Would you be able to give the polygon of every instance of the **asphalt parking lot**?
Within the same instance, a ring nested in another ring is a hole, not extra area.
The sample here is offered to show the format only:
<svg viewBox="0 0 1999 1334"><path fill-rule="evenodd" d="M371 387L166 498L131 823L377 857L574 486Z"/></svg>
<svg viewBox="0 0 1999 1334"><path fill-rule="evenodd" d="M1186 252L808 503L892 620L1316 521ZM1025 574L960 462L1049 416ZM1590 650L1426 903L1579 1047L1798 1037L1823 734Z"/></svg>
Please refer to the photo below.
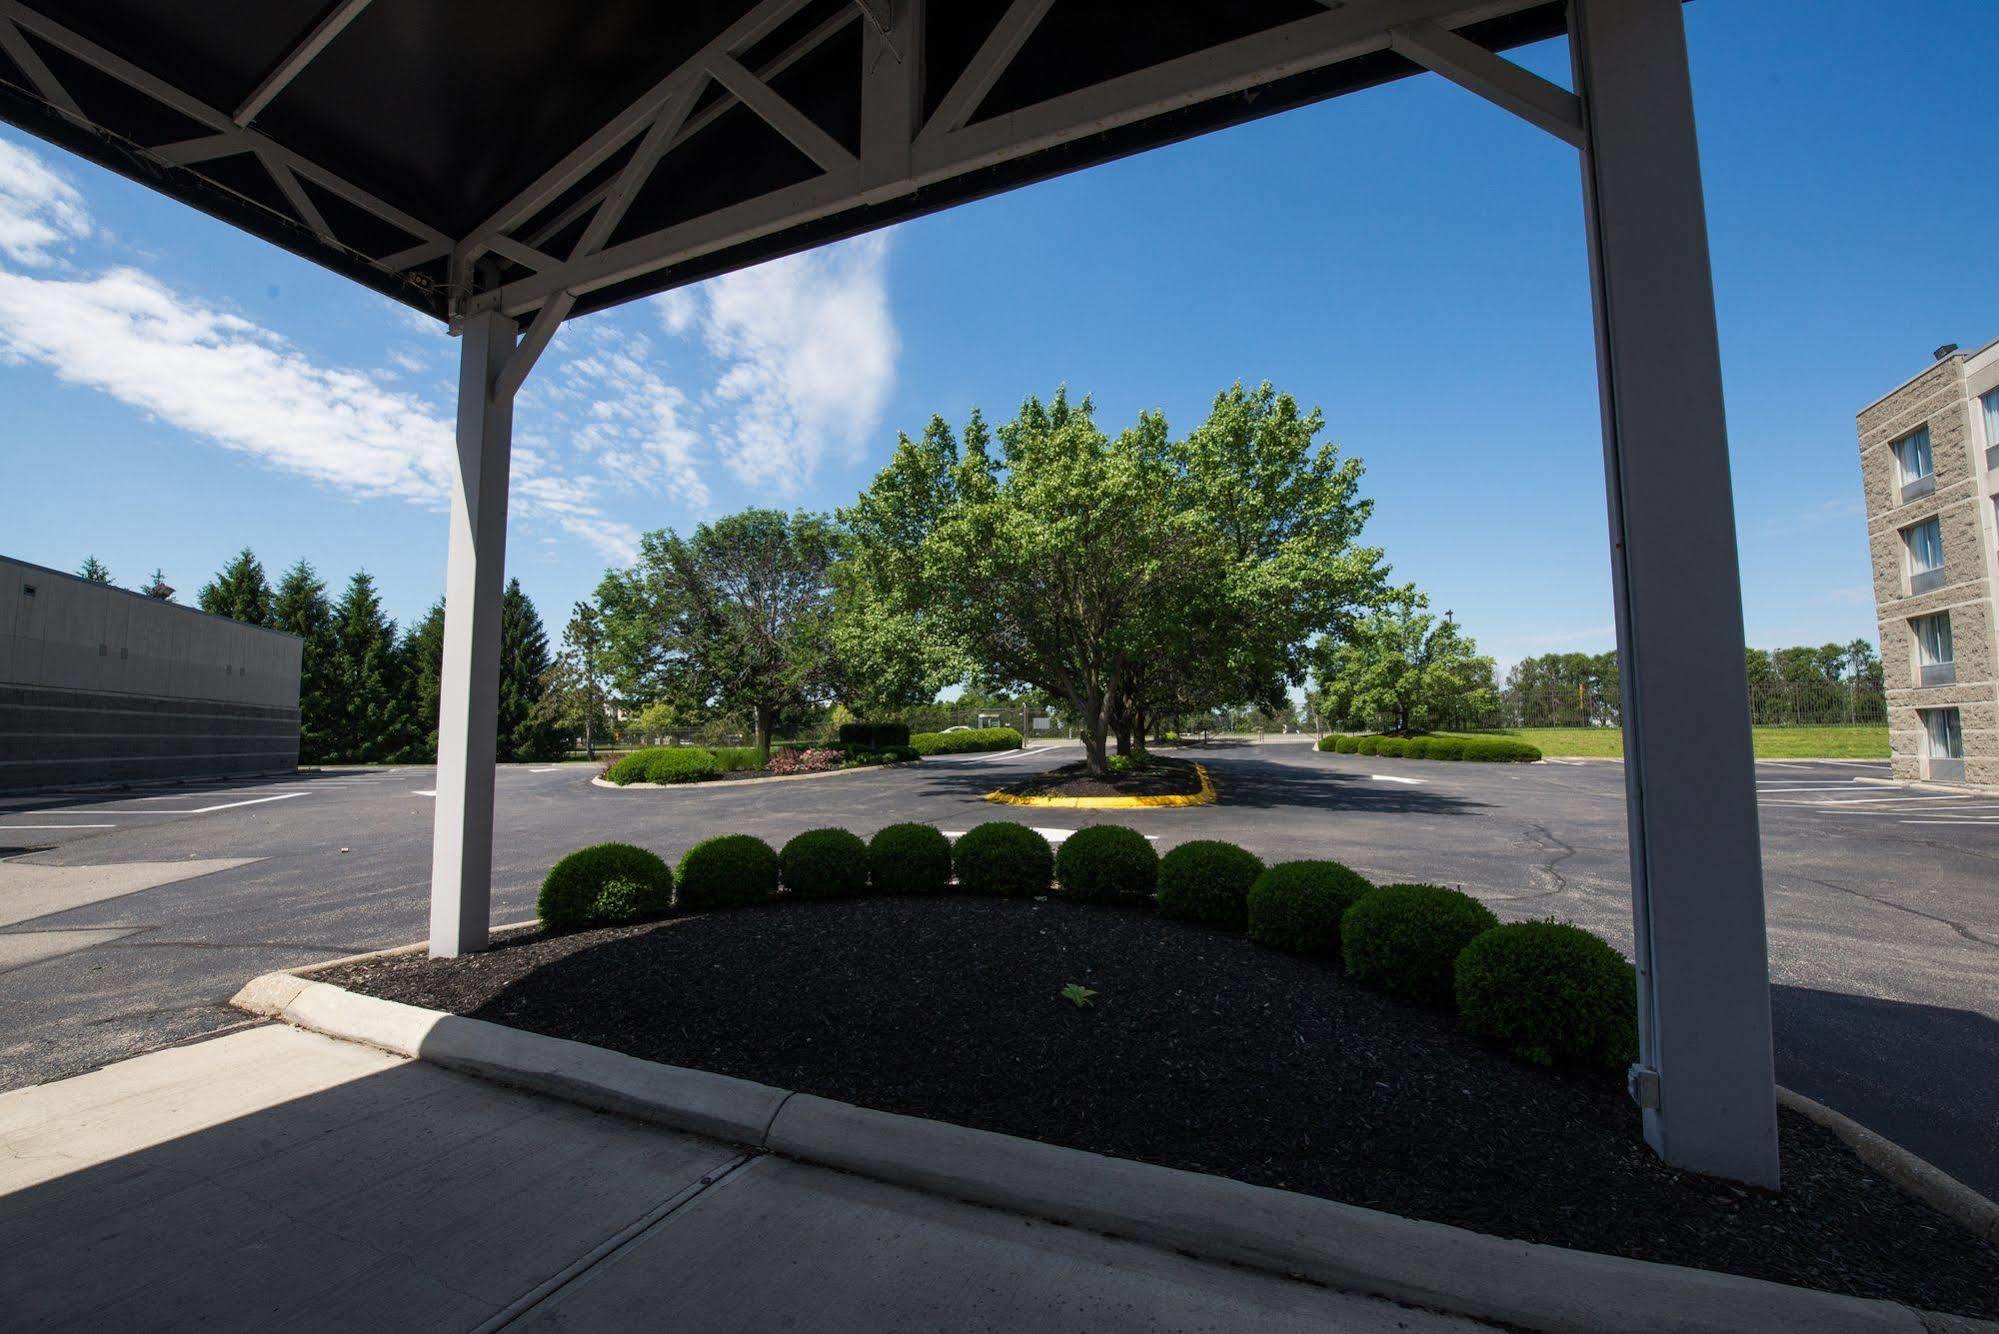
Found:
<svg viewBox="0 0 1999 1334"><path fill-rule="evenodd" d="M87 795L0 798L0 1089L45 1081L240 1023L226 1001L241 982L262 971L415 940L426 931L432 771L405 768L310 771L282 781ZM1628 951L1631 941L1621 765L1599 762L1475 765L1318 754L1306 745L1276 743L1206 751L1224 801L1215 807L1141 812L1030 811L987 805L980 794L1011 776L1074 757L1074 749L940 759L907 769L668 791L610 791L590 785L591 766L506 766L499 772L494 921L528 919L540 877L556 857L588 842L626 838L672 857L711 832L746 830L777 842L809 827L838 824L862 833L909 818L959 832L985 819L1015 818L1057 836L1105 818L1134 825L1164 848L1189 838L1228 837L1271 859L1334 856L1378 881L1424 880L1463 886L1507 918L1554 916L1589 926ZM1990 1195L1999 1185L1999 800L1887 784L1884 764L1792 762L1758 766L1780 1079L1906 1144Z"/></svg>

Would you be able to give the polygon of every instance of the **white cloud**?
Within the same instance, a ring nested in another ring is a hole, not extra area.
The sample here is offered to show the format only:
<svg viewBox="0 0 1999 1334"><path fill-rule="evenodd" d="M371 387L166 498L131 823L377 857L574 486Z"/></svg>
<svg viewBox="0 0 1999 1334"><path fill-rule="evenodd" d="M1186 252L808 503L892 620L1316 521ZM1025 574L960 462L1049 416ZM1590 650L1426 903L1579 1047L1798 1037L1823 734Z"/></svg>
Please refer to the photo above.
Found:
<svg viewBox="0 0 1999 1334"><path fill-rule="evenodd" d="M709 281L700 287L706 344L721 365L715 385L718 448L729 469L745 484L769 486L788 496L811 480L822 457L832 448L853 453L878 424L893 383L899 340L888 304L886 281L887 236L879 232L844 244L781 259ZM691 322L677 294L661 305L661 319L670 332Z"/></svg>
<svg viewBox="0 0 1999 1334"><path fill-rule="evenodd" d="M698 414L683 391L666 381L655 368L649 341L606 323L595 323L567 331L587 349L560 364L537 394L537 403L552 406L554 424L567 433L568 443L616 485L628 490L673 496L692 511L707 507L711 493L700 472L701 436L692 419Z"/></svg>
<svg viewBox="0 0 1999 1334"><path fill-rule="evenodd" d="M41 266L52 262L51 249L90 234L90 222L79 192L30 150L0 138L0 253L22 265Z"/></svg>

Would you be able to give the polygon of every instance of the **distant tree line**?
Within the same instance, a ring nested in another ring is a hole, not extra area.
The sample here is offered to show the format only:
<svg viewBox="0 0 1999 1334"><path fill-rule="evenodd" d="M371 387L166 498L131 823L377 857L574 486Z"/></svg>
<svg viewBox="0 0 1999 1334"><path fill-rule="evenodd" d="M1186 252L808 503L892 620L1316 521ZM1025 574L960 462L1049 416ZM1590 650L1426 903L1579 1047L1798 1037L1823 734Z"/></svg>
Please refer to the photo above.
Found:
<svg viewBox="0 0 1999 1334"><path fill-rule="evenodd" d="M1778 725L1885 722L1883 667L1872 643L1858 638L1846 644L1746 650L1746 666L1753 724ZM1520 660L1510 668L1499 697L1506 724L1529 727L1614 726L1621 724L1620 676L1615 652L1595 654L1553 653Z"/></svg>
<svg viewBox="0 0 1999 1334"><path fill-rule="evenodd" d="M296 635L301 639L300 722L302 763L428 763L436 759L444 635L444 604L441 598L406 631L385 614L373 577L363 570L352 574L337 600L314 568L302 558L285 571L274 587L255 552L246 547L198 590L197 605L206 612ZM517 580L510 580L503 595L497 754L501 760L543 760L561 755L571 730L588 731L593 720L585 717L590 692L576 685L573 655L552 656L542 620ZM80 578L111 584L110 571L92 555L79 571ZM147 595L167 586L156 571Z"/></svg>

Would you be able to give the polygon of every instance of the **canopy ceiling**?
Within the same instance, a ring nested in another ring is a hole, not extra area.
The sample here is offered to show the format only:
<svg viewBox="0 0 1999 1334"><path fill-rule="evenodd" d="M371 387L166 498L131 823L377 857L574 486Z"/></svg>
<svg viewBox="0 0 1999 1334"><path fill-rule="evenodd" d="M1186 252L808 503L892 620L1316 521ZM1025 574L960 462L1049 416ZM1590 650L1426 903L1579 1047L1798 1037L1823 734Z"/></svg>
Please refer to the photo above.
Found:
<svg viewBox="0 0 1999 1334"><path fill-rule="evenodd" d="M997 191L1420 71L1390 47L1396 25L1430 22L1494 51L1564 31L1564 5L1530 0L1156 0L677 0L542 0L0 0L0 117L439 318L494 307L519 316L555 304L585 312Z"/></svg>

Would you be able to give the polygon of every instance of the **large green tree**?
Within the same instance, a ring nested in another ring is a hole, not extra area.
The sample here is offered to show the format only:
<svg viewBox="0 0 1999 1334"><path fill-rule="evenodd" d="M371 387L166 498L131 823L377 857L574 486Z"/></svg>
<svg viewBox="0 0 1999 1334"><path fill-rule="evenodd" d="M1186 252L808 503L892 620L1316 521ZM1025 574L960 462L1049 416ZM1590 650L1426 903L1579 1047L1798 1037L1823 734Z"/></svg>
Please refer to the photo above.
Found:
<svg viewBox="0 0 1999 1334"><path fill-rule="evenodd" d="M263 626L270 624L272 595L264 567L249 547L245 547L208 582L199 589L197 596L201 610L250 624Z"/></svg>
<svg viewBox="0 0 1999 1334"><path fill-rule="evenodd" d="M581 736L586 756L594 759L596 741L610 732L604 658L605 636L601 614L593 603L581 600L573 605L572 615L564 631L562 650L544 678L546 688L541 710L563 734Z"/></svg>
<svg viewBox="0 0 1999 1334"><path fill-rule="evenodd" d="M631 569L609 573L599 588L609 671L624 700L641 708L659 702L739 717L750 725L759 753L767 757L773 724L780 715L830 695L833 569L839 548L839 529L824 515L752 509L699 526L688 538L665 529L642 536L639 558Z"/></svg>
<svg viewBox="0 0 1999 1334"><path fill-rule="evenodd" d="M1492 658L1478 656L1475 643L1454 621L1429 614L1425 595L1408 586L1392 591L1378 608L1355 621L1341 634L1327 636L1316 649L1320 715L1342 726L1374 726L1399 734L1486 722L1498 709Z"/></svg>
<svg viewBox="0 0 1999 1334"><path fill-rule="evenodd" d="M546 679L552 663L546 631L530 598L526 595L517 578L510 579L504 591L501 610L501 650L496 752L500 761L536 761L559 755L562 740L557 726L541 706L547 688Z"/></svg>
<svg viewBox="0 0 1999 1334"><path fill-rule="evenodd" d="M308 562L302 559L286 571L272 599L270 627L298 636L302 641L300 691L300 761L312 764L336 757L337 696L333 675L335 652L332 608L326 594L326 586Z"/></svg>
<svg viewBox="0 0 1999 1334"><path fill-rule="evenodd" d="M353 575L332 616L333 653L329 676L333 692L330 733L332 758L351 763L380 763L400 759L415 732L408 704L404 656L398 651L395 623L385 615L372 577L363 571Z"/></svg>
<svg viewBox="0 0 1999 1334"><path fill-rule="evenodd" d="M405 707L410 723L410 739L405 754L409 762L432 763L436 758L441 699L445 605L440 597L404 636L400 650L403 661L402 677L407 695Z"/></svg>

